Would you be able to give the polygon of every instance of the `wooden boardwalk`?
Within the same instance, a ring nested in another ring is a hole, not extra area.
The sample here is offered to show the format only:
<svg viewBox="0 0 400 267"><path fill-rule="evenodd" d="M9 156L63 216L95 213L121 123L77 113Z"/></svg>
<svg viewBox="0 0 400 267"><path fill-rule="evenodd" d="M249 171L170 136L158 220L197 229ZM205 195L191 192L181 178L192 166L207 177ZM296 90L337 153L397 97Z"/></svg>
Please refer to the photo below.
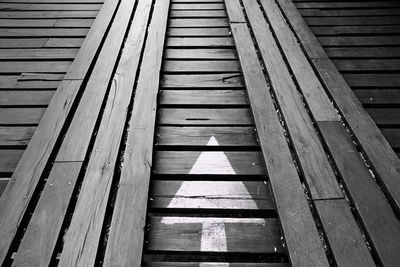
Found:
<svg viewBox="0 0 400 267"><path fill-rule="evenodd" d="M0 139L0 173L4 190L0 199L0 264L4 266L269 266L400 266L400 161L397 155L398 105L397 89L399 70L396 48L391 42L397 42L399 4L393 1L382 2L277 0L107 0L103 3L93 0L8 0L0 3ZM370 31L375 24L374 31L393 30L386 38L374 37L375 42L390 42L382 48L371 45L357 31ZM364 17L374 11L378 13L369 20Z"/></svg>

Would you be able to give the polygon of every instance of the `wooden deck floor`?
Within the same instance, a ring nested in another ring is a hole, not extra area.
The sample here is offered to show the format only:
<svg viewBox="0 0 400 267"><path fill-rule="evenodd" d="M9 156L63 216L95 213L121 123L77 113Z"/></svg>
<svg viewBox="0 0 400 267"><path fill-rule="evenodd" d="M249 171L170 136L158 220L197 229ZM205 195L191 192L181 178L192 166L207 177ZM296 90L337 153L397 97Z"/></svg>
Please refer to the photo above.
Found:
<svg viewBox="0 0 400 267"><path fill-rule="evenodd" d="M383 29L393 28L389 39L375 37L374 42L384 42L398 34L397 2L391 1L375 2L337 1L271 0L108 0L104 2L79 0L9 0L0 3L0 119L0 174L5 188L0 199L0 265L7 266L324 266L400 266L400 164L395 143L398 123L381 123L397 119L398 99L390 92L397 90L398 62L395 47L370 49L368 42L356 52L354 46L359 44L332 46L329 42L344 42L356 37L342 37L338 30L368 30L376 24ZM374 11L380 14L367 21L363 15ZM370 53L376 53L386 60L370 59ZM384 102L375 103L375 94L381 94Z"/></svg>

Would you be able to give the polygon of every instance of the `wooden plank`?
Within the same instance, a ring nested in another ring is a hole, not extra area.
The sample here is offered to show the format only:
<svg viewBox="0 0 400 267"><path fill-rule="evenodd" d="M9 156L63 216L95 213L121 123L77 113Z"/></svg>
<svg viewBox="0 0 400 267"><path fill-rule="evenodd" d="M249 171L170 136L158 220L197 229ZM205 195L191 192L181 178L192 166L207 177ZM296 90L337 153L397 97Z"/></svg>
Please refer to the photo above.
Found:
<svg viewBox="0 0 400 267"><path fill-rule="evenodd" d="M18 107L20 108L0 108L0 124L3 125L13 125L30 124L28 125L34 124L38 124L47 108L22 108Z"/></svg>
<svg viewBox="0 0 400 267"><path fill-rule="evenodd" d="M80 193L68 231L65 237L60 261L60 265L77 265L86 266L95 265L98 244L100 240L108 202L110 191L115 172L116 164L127 117L134 85L137 77L134 75L139 67L140 57L150 16L151 0L138 2L132 22L136 27L130 28L122 54L113 78L114 82L111 88L106 106L97 132L97 136L80 190ZM127 20L130 16L134 5L130 8L126 7L132 2L126 1L122 5L123 10L127 9L127 13L117 14ZM70 139L70 145L74 145L74 140ZM74 184L78 177L77 175L72 183ZM88 216L93 219L87 221ZM59 153L59 158L64 159Z"/></svg>
<svg viewBox="0 0 400 267"><path fill-rule="evenodd" d="M312 63L326 87L330 95L334 100L339 111L361 145L377 174L377 178L381 181L389 199L394 205L396 211L400 210L400 183L397 178L400 174L400 160L393 151L389 144L380 133L374 122L363 108L357 98L351 90L332 62L327 58L326 53L323 58L316 58ZM303 31L298 31L297 24L301 17L293 3L287 0L277 0L286 16L292 18L289 22L302 43L305 40L314 40L317 51L321 51L322 47L318 43L313 35ZM310 46L306 51L309 58L314 58L315 50Z"/></svg>
<svg viewBox="0 0 400 267"><path fill-rule="evenodd" d="M193 217L163 217L153 216L148 219L151 226L149 233L149 242L144 246L147 251L157 252L162 251L209 252L248 253L282 253L284 249L281 244L278 223L277 219L239 218L215 218ZM225 230L225 242L216 242L216 239L221 238L221 230ZM202 228L206 224L209 228L205 230ZM206 230L208 234L202 234ZM207 244L201 246L200 243ZM224 244L229 248L224 248Z"/></svg>
<svg viewBox="0 0 400 267"><path fill-rule="evenodd" d="M102 6L102 4L58 4L60 3L54 4L43 4L33 3L35 4L27 3L0 3L0 11L71 11L75 10L80 11L100 10Z"/></svg>
<svg viewBox="0 0 400 267"><path fill-rule="evenodd" d="M368 35L359 37L365 38L369 35L377 35L375 36L387 35L386 39L387 38L393 38L394 41L398 38L395 36L391 36L398 34L400 31L398 26L387 25L381 26L376 26L315 26L311 27L311 28L315 35L320 37L325 36L335 36L337 35L348 36L350 37L356 35ZM374 36L369 36L372 37Z"/></svg>
<svg viewBox="0 0 400 267"><path fill-rule="evenodd" d="M230 30L227 26L223 28L169 28L167 34L170 37L230 37L231 35Z"/></svg>
<svg viewBox="0 0 400 267"><path fill-rule="evenodd" d="M8 150L4 149L0 149L0 174L11 173L13 173L16 167L24 152L24 150L18 150L12 149Z"/></svg>
<svg viewBox="0 0 400 267"><path fill-rule="evenodd" d="M321 120L336 121L340 120L333 106L325 92L323 87L303 52L291 30L285 21L277 5L271 1L262 0L261 2L265 13L267 16L280 45L283 51L285 57L293 73L311 112L315 120L319 121ZM269 54L279 53L279 47L272 41L273 39L269 39L268 46L275 48ZM280 58L275 64L280 63L284 69L284 59ZM249 1L245 1L246 7L252 9ZM260 13L257 17L261 19ZM277 69L276 73L280 71Z"/></svg>
<svg viewBox="0 0 400 267"><path fill-rule="evenodd" d="M360 73L356 74L346 73L343 76L348 84L352 87L361 88L400 88L400 74L394 73L396 74L376 74Z"/></svg>
<svg viewBox="0 0 400 267"><path fill-rule="evenodd" d="M134 5L125 1L120 4L113 22L97 59L96 64L92 70L90 78L87 83L84 93L81 98L80 103L76 110L68 131L60 148L56 160L59 161L83 161L85 157L95 124L107 91L109 83L113 76L113 69L118 57L120 48L124 40L124 37ZM76 77L74 74L67 75L66 78Z"/></svg>
<svg viewBox="0 0 400 267"><path fill-rule="evenodd" d="M159 96L159 105L188 105L192 106L207 105L218 105L222 106L227 105L237 105L241 106L249 104L248 101L246 92L241 90L184 90L186 91L178 90L161 90ZM0 99L0 106L2 101ZM0 96L1 98L1 91Z"/></svg>
<svg viewBox="0 0 400 267"><path fill-rule="evenodd" d="M170 13L170 18L220 18L225 18L226 16L226 11L224 10L171 10Z"/></svg>
<svg viewBox="0 0 400 267"><path fill-rule="evenodd" d="M167 59L204 59L202 60L211 59L215 60L220 59L237 59L236 51L233 49L166 49L165 51L164 58ZM0 49L0 59L1 57L1 53L2 51Z"/></svg>
<svg viewBox="0 0 400 267"><path fill-rule="evenodd" d="M204 152L198 151L157 151L155 155L154 173L157 174L184 175L197 174L217 176L219 174L231 174L232 167L236 175L265 175L265 168L261 152L221 152L226 156L231 166L221 166L220 162L210 161L197 161L201 154L207 157L214 157L220 155L221 151L208 151ZM196 168L192 170L192 168L196 163Z"/></svg>
<svg viewBox="0 0 400 267"><path fill-rule="evenodd" d="M381 46L383 47L326 47L325 50L330 58L400 58L400 47L387 47Z"/></svg>
<svg viewBox="0 0 400 267"><path fill-rule="evenodd" d="M390 144L393 148L398 150L400 147L400 129L382 128L380 129L382 133L389 142Z"/></svg>
<svg viewBox="0 0 400 267"><path fill-rule="evenodd" d="M192 262L145 262L144 265L146 267L200 267L222 267L226 266L226 263L210 262L200 262L196 263ZM229 267L288 267L289 265L290 264L284 263L229 263Z"/></svg>
<svg viewBox="0 0 400 267"><path fill-rule="evenodd" d="M35 28L44 27L53 27L55 24L57 20L53 19L35 19L31 20L25 19L0 19L0 28L11 27L22 27L27 28L31 27ZM2 4L0 2L0 9Z"/></svg>
<svg viewBox="0 0 400 267"><path fill-rule="evenodd" d="M227 88L231 89L236 88L243 88L244 84L241 74L212 74L210 75L163 75L162 86L164 88L192 88L190 89L199 88Z"/></svg>
<svg viewBox="0 0 400 267"><path fill-rule="evenodd" d="M342 9L349 8L372 8L387 7L385 8L394 7L398 7L398 3L391 1L353 1L349 2L345 1L339 1L333 2L306 2L298 3L296 4L297 8L314 8L333 9L338 8Z"/></svg>
<svg viewBox="0 0 400 267"><path fill-rule="evenodd" d="M81 47L82 43L84 42L84 38L48 38L46 42L43 46L45 48L77 48Z"/></svg>
<svg viewBox="0 0 400 267"><path fill-rule="evenodd" d="M15 182L9 184L0 199L0 241L0 263L3 263L7 252L16 232L21 219L32 196L56 142L59 134L82 83L82 79L78 80L65 80L61 83L43 117L42 123L40 123L31 141L13 175L11 179ZM85 77L89 67L93 59L105 31L114 12L117 1L106 1L102 8L86 38L85 42L76 59L72 67L73 71L79 71L80 76L74 78ZM84 60L81 55L85 55ZM85 65L80 65L82 61Z"/></svg>
<svg viewBox="0 0 400 267"><path fill-rule="evenodd" d="M10 74L14 73L31 72L42 73L40 72L49 73L65 73L69 68L72 62L68 61L35 61L37 62L31 61L0 61L0 73Z"/></svg>
<svg viewBox="0 0 400 267"><path fill-rule="evenodd" d="M27 146L36 128L34 127L6 127L2 126L1 128L0 126L0 146Z"/></svg>
<svg viewBox="0 0 400 267"><path fill-rule="evenodd" d="M127 143L125 150L125 163L121 171L121 176L114 208L104 261L105 266L115 265L124 266L140 266L142 259L142 253L144 238L144 230L150 177L153 153L154 132L157 102L157 95L160 83L160 74L169 6L169 0L156 0L154 7L152 17L148 32L139 78L135 95L135 101L132 112L132 118L128 132Z"/></svg>
<svg viewBox="0 0 400 267"><path fill-rule="evenodd" d="M238 108L234 109L230 108L220 109L196 109L184 108L180 109L168 108L160 108L158 112L158 124L161 125L253 125L253 120L252 115L250 109L242 108Z"/></svg>
<svg viewBox="0 0 400 267"><path fill-rule="evenodd" d="M5 189L9 181L9 179L5 178L1 178L0 181L0 197L1 195Z"/></svg>
<svg viewBox="0 0 400 267"><path fill-rule="evenodd" d="M354 92L359 99L362 104L365 105L371 106L392 105L400 105L400 90L387 89L387 90L383 89L379 89L377 90L357 90Z"/></svg>
<svg viewBox="0 0 400 267"><path fill-rule="evenodd" d="M371 8L369 9L299 9L299 12L304 16L320 16L324 17L335 16L364 16L379 15L383 16L388 15L399 15L400 13L400 8L380 9Z"/></svg>
<svg viewBox="0 0 400 267"><path fill-rule="evenodd" d="M375 46L396 45L400 45L400 36L392 36L388 38L379 36L336 36L334 37L319 37L318 39L323 46L357 46L355 45L362 46Z"/></svg>
<svg viewBox="0 0 400 267"><path fill-rule="evenodd" d="M223 10L225 9L224 4L220 3L172 3L171 6L171 10Z"/></svg>
<svg viewBox="0 0 400 267"><path fill-rule="evenodd" d="M78 52L78 49L0 49L0 60L4 60L16 59L21 60L44 59L73 60Z"/></svg>
<svg viewBox="0 0 400 267"><path fill-rule="evenodd" d="M271 187L277 207L278 213L283 231L285 242L290 256L290 260L293 266L309 266L311 261L320 266L329 266L324 250L320 242L318 233L311 213L304 195L303 188L298 178L298 174L285 138L270 95L266 89L268 86L261 68L260 64L257 64L258 60L258 56L252 43L249 31L245 25L231 25L238 29L234 32L237 43L237 47L245 79L257 129L261 147L265 162ZM233 1L226 1L227 4Z"/></svg>
<svg viewBox="0 0 400 267"><path fill-rule="evenodd" d="M267 185L263 181L256 182L244 181L246 182L236 181L157 181L152 181L150 197L149 207L153 209L204 209L245 210L270 210L275 209L275 205L273 201L272 196L268 189ZM183 184L186 189L182 190L180 189Z"/></svg>
<svg viewBox="0 0 400 267"><path fill-rule="evenodd" d="M347 60L343 59L341 60L333 60L334 65L335 64L339 71L356 71L360 72L379 71L400 71L400 59L369 59L357 60L359 59Z"/></svg>
<svg viewBox="0 0 400 267"><path fill-rule="evenodd" d="M378 108L380 109L374 108L366 108L367 111L374 121L378 126L391 126L400 125L400 114L399 109L395 108Z"/></svg>
<svg viewBox="0 0 400 267"><path fill-rule="evenodd" d="M63 4L70 3L81 3L84 1L80 0L63 0L59 2L54 0L7 0L3 2L12 3L35 3L39 4L44 3L65 3ZM100 4L104 2L103 0L86 0L83 2L88 3L93 3Z"/></svg>
<svg viewBox="0 0 400 267"><path fill-rule="evenodd" d="M166 73L222 73L239 72L241 71L240 66L238 61L226 60L228 61L217 60L219 61L212 60L190 61L184 60L180 61L174 60L165 60L163 66L163 72ZM1 70L1 61L0 63L0 72Z"/></svg>
<svg viewBox="0 0 400 267"><path fill-rule="evenodd" d="M2 18L15 19L37 19L46 18L50 19L71 18L96 18L98 12L97 10L95 11L26 11L22 12L8 11L3 11L1 12Z"/></svg>
<svg viewBox="0 0 400 267"><path fill-rule="evenodd" d="M290 135L311 195L313 199L341 198L343 196L335 175L326 155L320 140L316 133L312 122L304 106L303 101L289 72L277 46L273 41L273 36L269 29L268 25L264 19L261 11L257 6L253 5L248 1L244 1L246 11L261 53L273 89L277 97L276 101L280 108ZM333 115L331 112L332 116L326 116L331 119ZM319 112L318 109L312 113Z"/></svg>
<svg viewBox="0 0 400 267"><path fill-rule="evenodd" d="M31 219L20 245L17 253L14 258L13 266L20 266L26 264L31 264L39 266L45 266L49 265L55 245L57 241L67 209L74 187L71 181L72 177L78 176L83 162L63 162L61 163L54 163L53 167Z"/></svg>
<svg viewBox="0 0 400 267"><path fill-rule="evenodd" d="M234 47L234 43L232 38L228 37L204 37L200 38L188 37L171 37L167 39L166 43L166 47L226 47L224 48Z"/></svg>
<svg viewBox="0 0 400 267"><path fill-rule="evenodd" d="M0 106L4 107L7 106L31 106L35 105L42 106L46 106L49 104L54 93L54 91L0 91Z"/></svg>
<svg viewBox="0 0 400 267"><path fill-rule="evenodd" d="M156 135L156 146L206 146L209 141L212 137L217 141L219 146L240 146L253 147L258 146L256 138L256 129L253 127L164 127L162 126L157 128Z"/></svg>
<svg viewBox="0 0 400 267"><path fill-rule="evenodd" d="M379 256L380 261L384 265L392 265L399 261L399 256L398 252L400 244L396 241L400 239L400 224L395 215L386 198L374 180L357 151L350 137L346 132L342 124L338 122L318 122L319 127L330 151L332 152L333 159L341 174L345 187L349 193L366 230L368 236L372 241L374 249ZM321 211L328 216L329 210ZM347 237L352 235L342 235L341 239ZM339 212L330 212L333 214L342 214ZM334 235L332 241L337 241ZM332 227L325 225L328 229ZM346 253L344 251L339 253ZM348 257L352 259L355 257ZM354 256L358 255L353 253Z"/></svg>
<svg viewBox="0 0 400 267"><path fill-rule="evenodd" d="M227 19L223 18L207 18L205 19L201 18L197 18L193 19L189 18L182 19L176 18L170 18L169 21L168 28L177 27L224 27L228 26L228 22Z"/></svg>
<svg viewBox="0 0 400 267"><path fill-rule="evenodd" d="M336 263L340 266L376 266L362 236L345 199L336 199L334 200L319 200L314 202L319 214L325 232L328 238L330 247L332 250Z"/></svg>
<svg viewBox="0 0 400 267"><path fill-rule="evenodd" d="M227 11L229 18L230 23L246 23L246 20L243 14L242 8L240 2L238 1L232 1L230 2L225 2Z"/></svg>
<svg viewBox="0 0 400 267"><path fill-rule="evenodd" d="M10 38L9 39L3 38L5 39L0 39L0 48L40 48L44 46L48 39L46 38L20 38L16 39Z"/></svg>
<svg viewBox="0 0 400 267"><path fill-rule="evenodd" d="M58 19L54 26L54 27L67 28L71 27L73 28L77 27L84 28L90 28L93 22L93 19Z"/></svg>
<svg viewBox="0 0 400 267"><path fill-rule="evenodd" d="M400 24L400 18L397 16L370 16L366 17L322 17L324 18L317 17L305 18L305 19L309 26L320 26L325 25L329 26L346 25L346 26L351 25L363 25L361 26L370 25L395 25Z"/></svg>

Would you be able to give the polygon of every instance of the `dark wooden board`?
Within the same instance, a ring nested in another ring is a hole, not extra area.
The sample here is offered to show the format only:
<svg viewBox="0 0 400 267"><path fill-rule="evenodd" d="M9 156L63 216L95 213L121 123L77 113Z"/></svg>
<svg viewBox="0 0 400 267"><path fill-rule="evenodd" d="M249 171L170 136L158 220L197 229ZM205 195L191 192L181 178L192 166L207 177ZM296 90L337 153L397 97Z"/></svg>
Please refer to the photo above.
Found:
<svg viewBox="0 0 400 267"><path fill-rule="evenodd" d="M358 98L363 105L373 106L376 105L382 106L383 105L400 105L400 90L398 89L379 89L375 90L356 90L355 93Z"/></svg>
<svg viewBox="0 0 400 267"><path fill-rule="evenodd" d="M0 60L8 60L15 59L19 60L46 59L54 59L73 60L78 52L78 49L0 49Z"/></svg>
<svg viewBox="0 0 400 267"><path fill-rule="evenodd" d="M195 18L193 17L202 18L225 18L226 16L226 11L224 10L171 10L170 13L170 18Z"/></svg>
<svg viewBox="0 0 400 267"><path fill-rule="evenodd" d="M398 39L398 36L390 36L393 35L397 35L400 33L399 26L395 25L385 25L381 26L377 25L378 26L369 25L371 26L312 26L311 28L315 35L320 37L325 36L337 36L335 35L344 36L355 36L356 39L360 34L361 39L367 37L371 35L381 36L385 35L389 36L394 40Z"/></svg>
<svg viewBox="0 0 400 267"><path fill-rule="evenodd" d="M369 251L362 235L354 219L350 209L345 199L336 199L332 200L319 200L314 202L326 234L328 239L329 244L336 262L340 266L376 266Z"/></svg>
<svg viewBox="0 0 400 267"><path fill-rule="evenodd" d="M356 59L350 60L346 60L333 60L334 64L335 64L339 71L357 71L361 72L378 71L400 71L400 59L368 59L360 60Z"/></svg>
<svg viewBox="0 0 400 267"><path fill-rule="evenodd" d="M231 109L233 108L219 109L193 109L187 108L183 109L165 108L160 108L158 112L158 124L163 125L222 125L253 125L253 120L252 115L250 109L243 108Z"/></svg>
<svg viewBox="0 0 400 267"><path fill-rule="evenodd" d="M24 150L16 149L12 149L8 150L4 149L0 149L0 175L1 175L14 172L15 169L24 152Z"/></svg>
<svg viewBox="0 0 400 267"><path fill-rule="evenodd" d="M166 43L166 47L226 47L224 48L234 47L234 43L232 38L228 37L204 37L200 38L186 37L172 37L167 39Z"/></svg>
<svg viewBox="0 0 400 267"><path fill-rule="evenodd" d="M196 263L192 262L147 262L143 263L145 267L225 267L227 263L211 262L200 262ZM290 265L286 263L229 263L229 267L289 267Z"/></svg>
<svg viewBox="0 0 400 267"><path fill-rule="evenodd" d="M167 59L200 59L204 60L206 59L210 60L211 59L215 60L226 59L224 60L231 59L237 59L236 51L233 49L166 49L164 54L164 58ZM0 59L1 57L1 53L2 51L0 49Z"/></svg>
<svg viewBox="0 0 400 267"><path fill-rule="evenodd" d="M163 72L166 73L225 73L240 72L240 66L238 61L234 61L230 60L226 61L218 60L219 61L209 60L194 61L180 60L182 61L176 60L165 60L163 66ZM1 61L0 63L0 73L1 71Z"/></svg>
<svg viewBox="0 0 400 267"><path fill-rule="evenodd" d="M299 12L304 16L320 16L324 17L335 16L362 16L379 15L383 16L388 15L400 15L400 8L378 9L373 8L365 9L343 9L337 8L339 9L299 9Z"/></svg>
<svg viewBox="0 0 400 267"><path fill-rule="evenodd" d="M201 88L230 88L228 89L237 88L243 88L244 84L241 74L235 73L237 74L231 74L197 75L163 75L162 84L162 88L186 88L190 89Z"/></svg>
<svg viewBox="0 0 400 267"><path fill-rule="evenodd" d="M399 150L400 146L400 129L382 128L380 129L382 133L389 142L394 149Z"/></svg>
<svg viewBox="0 0 400 267"><path fill-rule="evenodd" d="M167 34L170 37L230 37L231 35L229 28L225 27L223 28L169 28Z"/></svg>
<svg viewBox="0 0 400 267"><path fill-rule="evenodd" d="M277 219L239 218L215 218L193 217L159 217L153 216L149 218L150 230L148 233L148 242L145 246L146 251L168 251L205 252L252 253L278 253L284 251L280 238L278 223Z"/></svg>
<svg viewBox="0 0 400 267"><path fill-rule="evenodd" d="M4 107L7 106L34 106L32 105L46 106L49 104L54 93L54 91L0 91L0 106Z"/></svg>
<svg viewBox="0 0 400 267"><path fill-rule="evenodd" d="M352 74L348 73L344 73L343 76L348 84L353 88L357 89L358 88L395 88L400 88L400 74L395 73L393 74L380 74L372 73L374 74L362 73Z"/></svg>
<svg viewBox="0 0 400 267"><path fill-rule="evenodd" d="M327 17L319 18L321 17L309 18L305 18L305 19L309 26L314 26L325 25L329 26L348 25L363 25L361 26L370 25L396 25L400 24L400 16L369 16L367 17Z"/></svg>
<svg viewBox="0 0 400 267"><path fill-rule="evenodd" d="M226 27L228 26L228 22L226 18L194 18L196 19L188 18L183 19L175 18L169 19L169 25L168 23L169 28L176 27L189 27L187 28L196 27Z"/></svg>
<svg viewBox="0 0 400 267"><path fill-rule="evenodd" d="M155 145L160 146L206 146L212 137L216 140L219 146L240 146L253 147L258 146L256 138L256 129L253 127L158 127L156 133L156 138Z"/></svg>
<svg viewBox="0 0 400 267"><path fill-rule="evenodd" d="M378 126L392 126L396 125L400 126L400 109L398 108L367 108L367 110L369 114Z"/></svg>
<svg viewBox="0 0 400 267"><path fill-rule="evenodd" d="M155 209L200 209L247 210L271 210L275 208L275 205L268 187L264 182L236 181L156 181L152 182L150 195L149 207Z"/></svg>
<svg viewBox="0 0 400 267"><path fill-rule="evenodd" d="M357 213L361 218L367 234L372 241L376 251L381 261L386 265L390 265L399 260L398 250L400 245L397 241L400 237L400 224L396 217L385 196L371 175L363 160L360 156L349 135L345 132L342 124L338 122L318 122L318 125L331 152L333 159L341 174L346 189L354 204ZM328 211L336 206L333 202L332 207L327 203L328 206L321 211L326 217L330 213L339 215L341 212ZM331 237L337 242L341 242L336 236ZM340 238L350 237L352 235L344 235ZM335 244L335 249L340 249L339 245ZM333 230L328 224L326 228ZM347 250L340 252L347 253ZM338 203L337 205L346 205ZM353 253L354 256L359 254ZM328 220L335 220L333 218Z"/></svg>
<svg viewBox="0 0 400 267"><path fill-rule="evenodd" d="M238 175L265 175L265 170L262 155L260 152L232 152L210 151L203 152L199 151L157 151L155 155L154 173L159 174L181 175L188 174L200 174L214 176L219 174ZM208 158L214 158L220 160L203 160Z"/></svg>
<svg viewBox="0 0 400 267"><path fill-rule="evenodd" d="M170 9L173 10L224 10L225 8L224 4L222 3L172 3Z"/></svg>
<svg viewBox="0 0 400 267"><path fill-rule="evenodd" d="M28 125L34 124L38 124L43 115L46 110L46 108L0 108L0 124L3 125L11 125L30 124Z"/></svg>
<svg viewBox="0 0 400 267"><path fill-rule="evenodd" d="M400 47L387 47L383 46L381 47L326 47L325 50L330 58L400 58Z"/></svg>
<svg viewBox="0 0 400 267"><path fill-rule="evenodd" d="M391 7L395 7L393 8L399 7L398 3L395 2L397 1L353 1L349 2L345 1L339 2L341 1L333 2L335 1L330 2L330 1L326 2L322 1L323 2L308 2L296 3L297 8L314 8L333 9L338 8L342 9L349 8L375 8L384 7L388 8Z"/></svg>
<svg viewBox="0 0 400 267"><path fill-rule="evenodd" d="M180 90L162 90L159 94L159 105L186 105L190 106L207 105L217 105L221 106L228 105L239 105L241 106L250 104L248 102L246 91L242 90ZM0 106L2 102L0 99L0 104ZM0 97L1 99L1 91L0 93Z"/></svg>
<svg viewBox="0 0 400 267"><path fill-rule="evenodd" d="M1 127L0 128L0 146L27 146L36 128L34 127L9 127L3 126Z"/></svg>
<svg viewBox="0 0 400 267"><path fill-rule="evenodd" d="M344 36L337 36L333 37L319 37L318 39L323 46L373 46L400 45L400 36L392 36L388 38L383 36Z"/></svg>

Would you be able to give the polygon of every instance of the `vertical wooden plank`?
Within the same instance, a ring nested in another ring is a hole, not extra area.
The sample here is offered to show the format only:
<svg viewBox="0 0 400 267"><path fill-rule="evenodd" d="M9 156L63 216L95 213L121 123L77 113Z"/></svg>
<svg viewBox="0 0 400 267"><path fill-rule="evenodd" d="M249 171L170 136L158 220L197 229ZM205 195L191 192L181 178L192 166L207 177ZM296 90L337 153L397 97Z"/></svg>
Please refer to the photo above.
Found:
<svg viewBox="0 0 400 267"><path fill-rule="evenodd" d="M63 162L54 164L51 172L41 197L38 203L17 253L14 258L13 266L22 266L26 265L33 266L48 266L50 262L59 234L74 187L72 179L78 175L80 171L82 162Z"/></svg>
<svg viewBox="0 0 400 267"><path fill-rule="evenodd" d="M125 157L113 214L104 262L104 266L141 266L145 220L151 167L152 163L154 132L158 91L160 82L160 73L164 44L169 6L169 0L157 0L154 7L151 23L149 29L139 78L137 86L125 153Z"/></svg>
<svg viewBox="0 0 400 267"><path fill-rule="evenodd" d="M60 266L94 266L97 250L101 234L111 186L115 171L115 167L125 124L129 105L133 91L136 75L149 18L152 0L143 0L138 3L132 23L135 27L131 27L115 74L101 122L96 139L81 187L80 193L68 231L64 241L64 247L61 255Z"/></svg>
<svg viewBox="0 0 400 267"><path fill-rule="evenodd" d="M290 260L293 266L329 266L329 264L323 248L310 210L307 203L300 180L289 149L273 103L268 91L268 86L261 68L260 64L257 64L258 58L250 36L249 30L245 24L231 24L236 43L254 118L257 127L260 144L265 161L278 212L290 257ZM233 0L225 0L227 5Z"/></svg>

